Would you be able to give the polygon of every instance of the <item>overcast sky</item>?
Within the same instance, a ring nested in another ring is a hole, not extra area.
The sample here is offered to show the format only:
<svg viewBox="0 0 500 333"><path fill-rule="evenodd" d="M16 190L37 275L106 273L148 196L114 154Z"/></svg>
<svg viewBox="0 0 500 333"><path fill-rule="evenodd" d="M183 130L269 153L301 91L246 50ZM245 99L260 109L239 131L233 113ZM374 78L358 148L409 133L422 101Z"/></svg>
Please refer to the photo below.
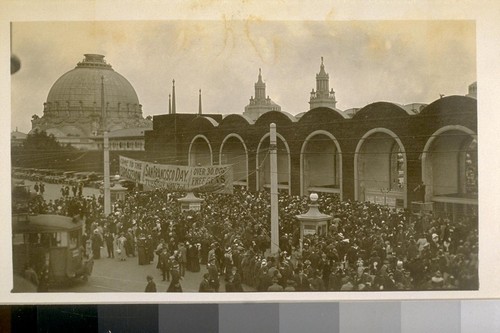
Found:
<svg viewBox="0 0 500 333"><path fill-rule="evenodd" d="M103 54L114 70L126 77L136 90L145 116L168 113L168 95L171 91L172 79L176 79L177 113L193 113L198 111L198 90L202 89L203 113L242 113L254 91L259 68L267 85L266 92L285 111L294 115L308 110L309 93L315 86L315 75L319 72L320 58L324 57L325 69L330 75L330 86L336 92L337 106L341 110L364 106L375 101L388 101L403 104L414 103L429 103L439 98L439 94L452 95L465 95L469 84L476 81L476 53L475 26L473 21L345 21L341 22L281 21L137 21L115 22L42 22L14 23L12 33L12 51L21 59L22 69L12 76L12 129L28 132L31 128L31 115L43 115L43 104L53 83L62 75L76 66L86 52Z"/></svg>

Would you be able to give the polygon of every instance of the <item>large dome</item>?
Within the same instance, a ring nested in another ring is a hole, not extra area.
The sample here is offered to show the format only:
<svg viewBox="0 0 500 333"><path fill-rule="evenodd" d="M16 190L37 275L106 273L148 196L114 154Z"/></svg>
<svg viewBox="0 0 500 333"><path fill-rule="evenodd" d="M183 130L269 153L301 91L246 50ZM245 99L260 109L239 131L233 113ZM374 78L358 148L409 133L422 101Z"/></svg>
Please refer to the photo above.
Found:
<svg viewBox="0 0 500 333"><path fill-rule="evenodd" d="M65 73L55 82L50 90L44 106L42 117L32 116L32 131L43 130L54 135L59 141L73 144L78 141L79 143L100 136L104 130L111 131L135 128L150 128L152 123L142 117L142 106L139 102L136 92L128 80L114 70L104 59L104 55L94 54L84 54L85 58L77 64L75 68Z"/></svg>
<svg viewBox="0 0 500 333"><path fill-rule="evenodd" d="M45 107L45 111L66 110L75 108L83 111L91 109L101 110L101 97L102 83L104 83L104 105L108 111L113 113L132 112L137 112L142 113L140 104L136 93L134 89L127 79L112 69L111 65L107 64L103 55L93 54L85 54L85 59L78 63L74 69L61 76L54 84L50 90Z"/></svg>

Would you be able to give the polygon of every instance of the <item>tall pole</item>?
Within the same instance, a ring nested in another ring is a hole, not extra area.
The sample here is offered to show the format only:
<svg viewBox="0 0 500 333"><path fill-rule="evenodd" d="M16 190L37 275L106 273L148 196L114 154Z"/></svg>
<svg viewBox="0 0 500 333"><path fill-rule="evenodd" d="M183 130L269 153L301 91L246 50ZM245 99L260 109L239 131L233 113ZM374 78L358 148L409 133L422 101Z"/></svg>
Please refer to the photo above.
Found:
<svg viewBox="0 0 500 333"><path fill-rule="evenodd" d="M198 114L201 115L202 115L202 101L201 92L201 88L199 91L199 107Z"/></svg>
<svg viewBox="0 0 500 333"><path fill-rule="evenodd" d="M104 105L104 76L101 76L101 110L102 114L103 136L104 164L104 213L107 217L111 212L111 206L110 183L110 173L109 150L109 136L107 128L107 124L106 117L107 119L106 111Z"/></svg>
<svg viewBox="0 0 500 333"><path fill-rule="evenodd" d="M176 104L175 87L175 80L173 80L172 83L173 83L172 88L172 114L176 114Z"/></svg>
<svg viewBox="0 0 500 333"><path fill-rule="evenodd" d="M270 125L270 145L269 149L270 161L270 170L271 192L271 254L273 255L278 254L279 250L279 238L278 215L278 181L277 158L277 147L276 130L276 126L273 122Z"/></svg>

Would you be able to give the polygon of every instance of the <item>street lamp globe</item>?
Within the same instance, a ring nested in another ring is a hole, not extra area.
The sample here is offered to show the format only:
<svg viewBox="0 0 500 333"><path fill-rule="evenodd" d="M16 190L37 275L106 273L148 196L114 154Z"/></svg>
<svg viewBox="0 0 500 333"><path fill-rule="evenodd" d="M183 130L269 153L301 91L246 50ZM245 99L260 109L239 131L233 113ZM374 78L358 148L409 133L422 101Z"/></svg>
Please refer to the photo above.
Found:
<svg viewBox="0 0 500 333"><path fill-rule="evenodd" d="M317 201L319 197L318 198L318 194L313 192L314 193L311 193L309 197L311 201L311 202L315 202Z"/></svg>

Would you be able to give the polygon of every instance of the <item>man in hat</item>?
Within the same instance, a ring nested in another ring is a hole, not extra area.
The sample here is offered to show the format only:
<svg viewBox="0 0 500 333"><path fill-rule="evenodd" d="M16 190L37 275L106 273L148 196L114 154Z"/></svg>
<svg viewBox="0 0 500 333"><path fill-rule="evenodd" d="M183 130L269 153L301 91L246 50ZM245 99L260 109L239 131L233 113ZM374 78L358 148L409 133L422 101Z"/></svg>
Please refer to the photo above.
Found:
<svg viewBox="0 0 500 333"><path fill-rule="evenodd" d="M162 250L159 257L159 261L158 264L160 269L161 269L163 281L168 280L166 281L170 281L170 272L171 264L174 262L171 262L171 258L169 257L167 248L166 247L162 249Z"/></svg>
<svg viewBox="0 0 500 333"><path fill-rule="evenodd" d="M219 290L220 285L219 278L219 274L215 260L213 260L208 263L207 262L207 266L209 277L209 281L211 288L216 292L220 291Z"/></svg>
<svg viewBox="0 0 500 333"><path fill-rule="evenodd" d="M203 280L201 282L199 288L199 292L213 292L215 291L213 287L211 285L209 280L210 276L210 274L209 273L205 273L203 276Z"/></svg>
<svg viewBox="0 0 500 333"><path fill-rule="evenodd" d="M230 276L231 276L233 264L232 251L231 247L229 245L226 249L224 256L224 265L223 265L225 272L225 279L227 282Z"/></svg>

